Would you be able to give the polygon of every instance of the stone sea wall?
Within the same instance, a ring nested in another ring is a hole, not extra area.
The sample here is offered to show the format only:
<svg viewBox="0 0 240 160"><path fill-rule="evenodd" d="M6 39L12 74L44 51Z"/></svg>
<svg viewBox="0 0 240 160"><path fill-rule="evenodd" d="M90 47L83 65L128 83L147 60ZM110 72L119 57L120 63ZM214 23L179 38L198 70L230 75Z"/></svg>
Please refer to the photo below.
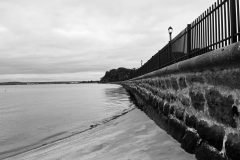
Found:
<svg viewBox="0 0 240 160"><path fill-rule="evenodd" d="M240 157L240 85L240 44L236 43L228 47L205 54L173 65L137 78L127 81L121 83L129 92L137 105L141 109L161 127L165 130L174 138L180 142L183 149L190 153L195 154L198 160L219 160L223 159L238 160Z"/></svg>

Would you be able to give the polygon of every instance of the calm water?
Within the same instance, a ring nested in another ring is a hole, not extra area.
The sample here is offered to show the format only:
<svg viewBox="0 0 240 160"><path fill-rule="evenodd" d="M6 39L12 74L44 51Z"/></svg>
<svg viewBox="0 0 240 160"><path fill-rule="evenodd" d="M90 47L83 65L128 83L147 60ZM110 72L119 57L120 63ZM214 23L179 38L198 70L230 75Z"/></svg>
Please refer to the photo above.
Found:
<svg viewBox="0 0 240 160"><path fill-rule="evenodd" d="M194 156L186 153L181 149L180 144L170 137L166 132L162 130L142 112L136 109L133 110L134 106L129 100L129 96L121 86L106 84L74 84L70 85L35 85L13 86L0 86L0 159L8 158L8 160L54 160L59 159L104 160L121 160L132 159L155 160L164 160L168 159L177 160L195 160ZM92 127L97 125L98 127Z"/></svg>
<svg viewBox="0 0 240 160"><path fill-rule="evenodd" d="M32 146L37 146L63 137L83 130L92 124L96 123L104 119L112 116L126 109L129 109L132 105L126 92L122 87L117 85L89 84L74 84L70 85L36 85L4 86L0 86L0 160L2 155L11 153L25 148L29 149Z"/></svg>

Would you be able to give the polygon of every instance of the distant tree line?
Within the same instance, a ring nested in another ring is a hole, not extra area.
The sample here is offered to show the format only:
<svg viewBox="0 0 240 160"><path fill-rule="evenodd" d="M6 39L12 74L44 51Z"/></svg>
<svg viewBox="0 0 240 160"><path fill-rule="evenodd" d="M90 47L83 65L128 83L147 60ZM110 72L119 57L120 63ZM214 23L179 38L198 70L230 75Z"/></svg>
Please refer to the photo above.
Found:
<svg viewBox="0 0 240 160"><path fill-rule="evenodd" d="M114 82L127 80L133 78L135 74L135 69L131 69L123 68L122 67L117 69L113 69L111 70L106 72L104 76L104 77L101 78L100 82L103 83Z"/></svg>
<svg viewBox="0 0 240 160"><path fill-rule="evenodd" d="M99 83L99 81L94 81L90 80L92 81L60 81L44 82L1 82L0 85L33 85L48 84L74 84L89 83Z"/></svg>

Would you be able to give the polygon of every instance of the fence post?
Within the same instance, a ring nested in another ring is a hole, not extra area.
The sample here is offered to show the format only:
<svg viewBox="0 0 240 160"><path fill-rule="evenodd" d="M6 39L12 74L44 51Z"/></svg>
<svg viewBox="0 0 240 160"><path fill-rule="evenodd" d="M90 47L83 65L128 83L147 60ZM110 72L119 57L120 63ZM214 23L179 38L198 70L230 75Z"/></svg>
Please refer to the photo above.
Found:
<svg viewBox="0 0 240 160"><path fill-rule="evenodd" d="M230 9L231 25L231 39L232 43L238 42L237 41L237 33L236 18L236 4L235 2L237 1L233 0L230 0Z"/></svg>
<svg viewBox="0 0 240 160"><path fill-rule="evenodd" d="M188 24L187 27L187 57L190 58L191 48L191 24Z"/></svg>
<svg viewBox="0 0 240 160"><path fill-rule="evenodd" d="M172 52L172 48L171 41L169 41L168 48L168 62L166 63L171 62L173 62L174 58L173 60Z"/></svg>
<svg viewBox="0 0 240 160"><path fill-rule="evenodd" d="M158 51L158 60L159 64L158 65L158 69L162 68L159 66L161 66L160 61L160 51Z"/></svg>

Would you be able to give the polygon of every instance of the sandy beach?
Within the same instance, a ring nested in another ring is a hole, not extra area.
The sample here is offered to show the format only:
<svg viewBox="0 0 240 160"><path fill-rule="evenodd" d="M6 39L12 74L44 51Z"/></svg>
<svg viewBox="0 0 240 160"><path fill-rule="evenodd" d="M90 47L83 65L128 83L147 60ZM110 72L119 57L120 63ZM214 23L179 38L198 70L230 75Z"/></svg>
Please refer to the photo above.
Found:
<svg viewBox="0 0 240 160"><path fill-rule="evenodd" d="M137 109L133 109L133 110L124 115L85 132L48 145L8 158L7 160L67 160L73 159L90 160L162 160L191 160L195 159L194 156L187 153L180 147L180 144L171 137L167 135L165 131L161 129L141 111Z"/></svg>

